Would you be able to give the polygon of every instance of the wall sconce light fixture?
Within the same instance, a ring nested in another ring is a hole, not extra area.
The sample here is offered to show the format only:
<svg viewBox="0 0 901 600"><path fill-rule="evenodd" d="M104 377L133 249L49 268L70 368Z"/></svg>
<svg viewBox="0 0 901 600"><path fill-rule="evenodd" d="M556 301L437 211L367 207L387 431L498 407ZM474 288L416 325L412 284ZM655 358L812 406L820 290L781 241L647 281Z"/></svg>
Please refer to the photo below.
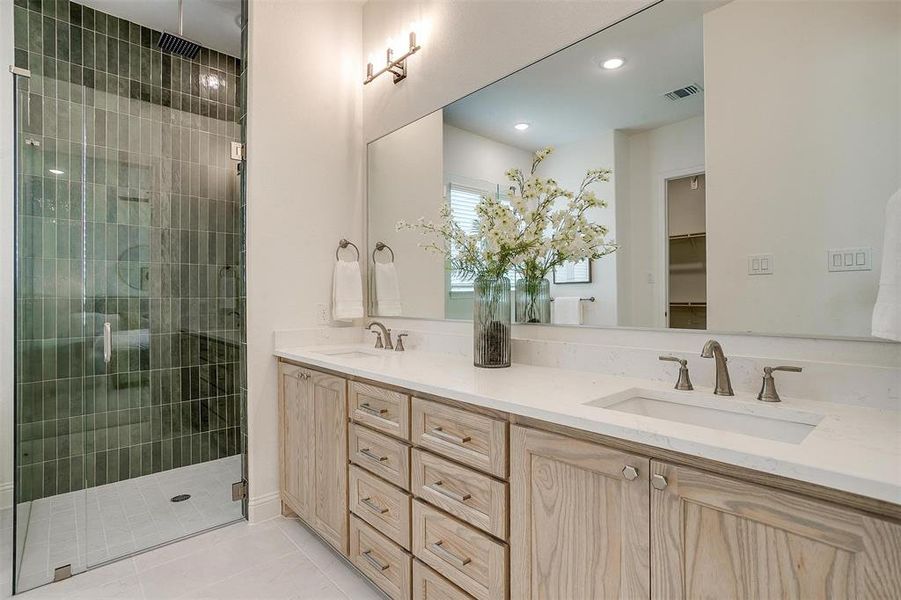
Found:
<svg viewBox="0 0 901 600"><path fill-rule="evenodd" d="M409 37L409 48L406 53L396 59L393 58L393 50L389 47L386 52L386 66L374 73L374 68L371 62L367 64L367 70L364 85L368 84L384 73L388 72L392 73L395 85L407 77L407 68L406 59L421 49L421 46L417 45L415 32L410 32Z"/></svg>

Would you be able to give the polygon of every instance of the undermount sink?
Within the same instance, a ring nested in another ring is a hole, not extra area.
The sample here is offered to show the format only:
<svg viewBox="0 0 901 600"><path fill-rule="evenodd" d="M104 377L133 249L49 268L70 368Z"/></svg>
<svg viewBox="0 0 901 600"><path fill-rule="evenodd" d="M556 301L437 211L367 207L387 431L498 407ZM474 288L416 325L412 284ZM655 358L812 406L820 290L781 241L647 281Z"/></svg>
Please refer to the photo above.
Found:
<svg viewBox="0 0 901 600"><path fill-rule="evenodd" d="M352 359L373 358L378 358L379 354L353 349L337 349L339 350L317 351L317 353L327 356Z"/></svg>
<svg viewBox="0 0 901 600"><path fill-rule="evenodd" d="M698 392L684 392L633 388L613 395L584 403L590 406L664 420L794 444L800 444L822 419L822 415L794 410L778 405L750 402Z"/></svg>

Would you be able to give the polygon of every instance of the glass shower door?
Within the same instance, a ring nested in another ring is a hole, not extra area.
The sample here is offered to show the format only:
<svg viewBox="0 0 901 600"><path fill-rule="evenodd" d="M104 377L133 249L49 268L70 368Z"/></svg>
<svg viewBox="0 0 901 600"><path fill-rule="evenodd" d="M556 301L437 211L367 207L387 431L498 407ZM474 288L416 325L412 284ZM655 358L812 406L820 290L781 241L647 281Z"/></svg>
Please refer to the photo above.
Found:
<svg viewBox="0 0 901 600"><path fill-rule="evenodd" d="M85 412L84 377L102 344L99 325L86 310L85 233L86 214L85 87L35 72L30 78L16 75L15 113L16 183L15 208L15 515L14 582L17 593L84 570L85 566L85 475L91 443Z"/></svg>

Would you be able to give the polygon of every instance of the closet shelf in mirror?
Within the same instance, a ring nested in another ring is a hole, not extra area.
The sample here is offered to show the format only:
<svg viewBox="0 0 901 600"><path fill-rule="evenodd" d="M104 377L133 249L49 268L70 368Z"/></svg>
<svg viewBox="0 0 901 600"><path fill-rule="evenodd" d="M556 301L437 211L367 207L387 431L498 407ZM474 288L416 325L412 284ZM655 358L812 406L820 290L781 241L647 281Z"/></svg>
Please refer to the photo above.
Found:
<svg viewBox="0 0 901 600"><path fill-rule="evenodd" d="M688 302L669 302L670 307L677 308L706 308L707 304L706 301L695 302L692 301Z"/></svg>
<svg viewBox="0 0 901 600"><path fill-rule="evenodd" d="M689 240L699 238L706 238L706 232L698 232L696 233L681 234L669 235L670 242L671 241Z"/></svg>
<svg viewBox="0 0 901 600"><path fill-rule="evenodd" d="M702 272L706 270L706 266L704 262L700 261L695 261L697 262L675 263L670 265L669 270L672 273L697 272Z"/></svg>

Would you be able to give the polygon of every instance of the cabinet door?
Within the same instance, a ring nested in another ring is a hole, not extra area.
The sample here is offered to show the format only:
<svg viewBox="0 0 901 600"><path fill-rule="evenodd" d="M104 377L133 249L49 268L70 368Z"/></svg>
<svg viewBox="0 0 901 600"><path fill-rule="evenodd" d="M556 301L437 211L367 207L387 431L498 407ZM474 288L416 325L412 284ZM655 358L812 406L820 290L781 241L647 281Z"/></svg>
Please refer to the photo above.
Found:
<svg viewBox="0 0 901 600"><path fill-rule="evenodd" d="M313 445L314 435L314 407L310 382L311 372L295 365L279 363L280 467L280 477L282 501L301 518L312 524L313 509L314 467Z"/></svg>
<svg viewBox="0 0 901 600"><path fill-rule="evenodd" d="M310 380L314 417L314 433L315 437L314 458L314 492L312 525L323 537L346 555L348 551L347 456L347 427L346 380L314 371Z"/></svg>
<svg viewBox="0 0 901 600"><path fill-rule="evenodd" d="M556 434L513 426L511 441L510 503L511 598L522 599L639 599L649 597L649 550L648 459Z"/></svg>
<svg viewBox="0 0 901 600"><path fill-rule="evenodd" d="M776 598L874 598L901 598L901 526L864 515L845 508L761 486L653 460L651 497L653 597L662 599L697 598L739 599Z"/></svg>

